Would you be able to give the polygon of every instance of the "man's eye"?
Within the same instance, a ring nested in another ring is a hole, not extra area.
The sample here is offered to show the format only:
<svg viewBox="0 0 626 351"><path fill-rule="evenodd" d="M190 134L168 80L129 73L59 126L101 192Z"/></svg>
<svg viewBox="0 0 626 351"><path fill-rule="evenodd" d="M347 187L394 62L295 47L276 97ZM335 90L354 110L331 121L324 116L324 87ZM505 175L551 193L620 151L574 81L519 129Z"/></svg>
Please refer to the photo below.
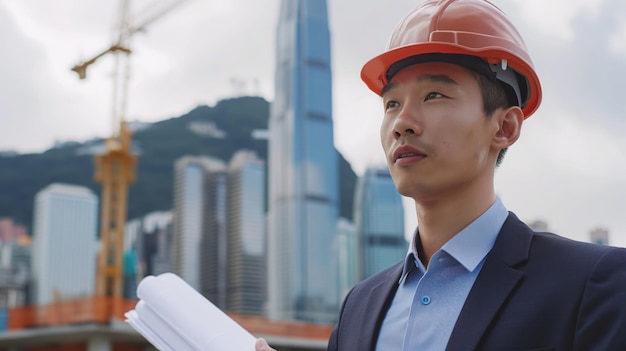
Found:
<svg viewBox="0 0 626 351"><path fill-rule="evenodd" d="M397 101L391 100L387 102L386 102L385 106L385 110L399 106L399 103Z"/></svg>
<svg viewBox="0 0 626 351"><path fill-rule="evenodd" d="M444 95L440 93L436 92L431 92L427 94L424 100L424 101L428 101L428 100L440 98L444 97Z"/></svg>

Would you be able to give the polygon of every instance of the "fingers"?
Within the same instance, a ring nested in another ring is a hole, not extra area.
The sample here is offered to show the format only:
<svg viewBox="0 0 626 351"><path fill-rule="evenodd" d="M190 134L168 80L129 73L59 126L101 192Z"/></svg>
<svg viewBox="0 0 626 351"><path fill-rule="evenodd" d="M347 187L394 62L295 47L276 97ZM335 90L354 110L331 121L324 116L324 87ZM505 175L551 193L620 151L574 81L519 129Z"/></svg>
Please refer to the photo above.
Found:
<svg viewBox="0 0 626 351"><path fill-rule="evenodd" d="M258 351L277 351L273 349L272 349L263 338L258 338L255 344L255 350Z"/></svg>

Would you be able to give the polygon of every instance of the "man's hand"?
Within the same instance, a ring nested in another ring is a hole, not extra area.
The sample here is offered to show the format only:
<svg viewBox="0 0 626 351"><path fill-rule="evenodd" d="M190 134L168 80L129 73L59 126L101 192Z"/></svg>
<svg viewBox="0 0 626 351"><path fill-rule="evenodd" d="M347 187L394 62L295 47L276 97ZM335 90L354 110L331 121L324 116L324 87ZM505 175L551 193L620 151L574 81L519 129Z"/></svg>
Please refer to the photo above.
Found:
<svg viewBox="0 0 626 351"><path fill-rule="evenodd" d="M276 351L276 350L271 348L263 338L258 338L255 344L255 350L258 351Z"/></svg>

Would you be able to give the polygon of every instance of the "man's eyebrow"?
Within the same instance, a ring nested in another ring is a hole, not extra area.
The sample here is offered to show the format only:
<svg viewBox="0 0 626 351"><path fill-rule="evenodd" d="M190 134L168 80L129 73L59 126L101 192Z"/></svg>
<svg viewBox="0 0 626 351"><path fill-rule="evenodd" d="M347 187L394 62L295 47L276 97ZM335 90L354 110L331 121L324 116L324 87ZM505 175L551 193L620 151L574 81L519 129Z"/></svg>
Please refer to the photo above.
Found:
<svg viewBox="0 0 626 351"><path fill-rule="evenodd" d="M452 85L458 85L460 84L449 76L444 74L426 74L418 77L416 82L422 82L426 81L436 83L440 83ZM384 86L382 90L381 95L383 95L390 90L397 86L397 83L390 83Z"/></svg>
<svg viewBox="0 0 626 351"><path fill-rule="evenodd" d="M396 86L397 86L397 83L390 83L386 85L385 85L382 90L381 92L381 96L388 92L388 91L392 89Z"/></svg>
<svg viewBox="0 0 626 351"><path fill-rule="evenodd" d="M444 74L433 74L435 75L425 74L427 75L422 75L416 79L419 82L428 81L432 82L448 84L455 85L460 85L456 81L449 76Z"/></svg>

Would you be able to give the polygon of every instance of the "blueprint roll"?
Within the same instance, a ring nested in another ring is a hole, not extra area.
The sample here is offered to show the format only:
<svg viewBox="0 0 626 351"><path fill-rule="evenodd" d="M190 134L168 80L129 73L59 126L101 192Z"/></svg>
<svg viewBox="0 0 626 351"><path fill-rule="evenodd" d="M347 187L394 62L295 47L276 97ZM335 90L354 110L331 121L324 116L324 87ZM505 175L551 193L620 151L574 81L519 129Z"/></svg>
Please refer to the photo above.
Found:
<svg viewBox="0 0 626 351"><path fill-rule="evenodd" d="M137 295L140 299L134 310L127 312L127 322L138 331L159 350L166 351L172 350L179 351L228 351L232 350L253 351L256 338L238 324L174 273L165 273L158 276L147 276L138 284Z"/></svg>

